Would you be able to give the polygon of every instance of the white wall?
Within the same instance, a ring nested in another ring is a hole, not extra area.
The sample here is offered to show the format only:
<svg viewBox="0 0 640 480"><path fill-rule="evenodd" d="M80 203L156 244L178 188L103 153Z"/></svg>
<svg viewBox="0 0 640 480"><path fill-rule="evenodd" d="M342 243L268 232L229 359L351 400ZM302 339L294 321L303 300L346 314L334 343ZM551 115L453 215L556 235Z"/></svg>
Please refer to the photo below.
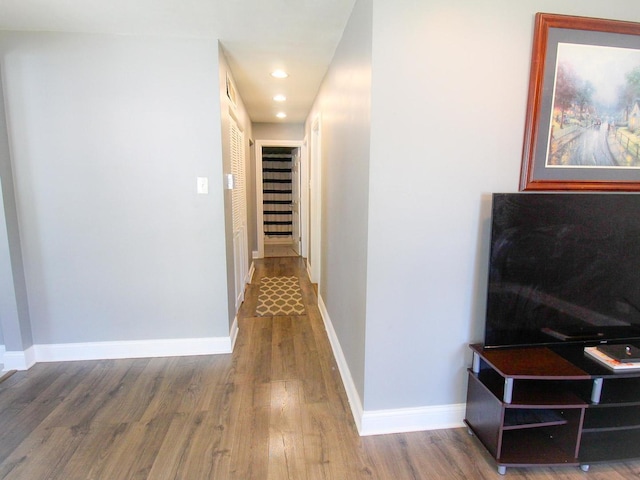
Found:
<svg viewBox="0 0 640 480"><path fill-rule="evenodd" d="M2 32L0 36L0 49L24 263L34 341L37 345L130 340L229 337L220 134L218 48L217 41L150 38L127 36ZM209 176L210 195L196 195L197 176Z"/></svg>
<svg viewBox="0 0 640 480"><path fill-rule="evenodd" d="M365 321L366 317L365 306L369 185L371 58L371 1L358 1L355 6L333 60L307 121L307 138L311 138L310 128L315 118L321 115L322 151L322 253L321 278L319 284L319 293L337 337L347 367L359 402L364 398Z"/></svg>
<svg viewBox="0 0 640 480"><path fill-rule="evenodd" d="M255 140L289 140L293 141L298 140L304 140L305 131L304 128L304 124L278 123L253 123L253 135Z"/></svg>
<svg viewBox="0 0 640 480"><path fill-rule="evenodd" d="M464 411L467 368L470 362L469 343L483 340L490 194L497 191L514 191L518 189L535 12L539 11L640 21L640 5L634 0L616 2L553 0L502 1L440 0L425 2L414 0L358 0L307 122L307 138L311 122L320 114L322 121L323 200L321 304L326 305L326 318L335 331L334 346L358 427L365 434L460 425Z"/></svg>
<svg viewBox="0 0 640 480"><path fill-rule="evenodd" d="M516 191L518 187L532 43L534 16L537 11L640 21L640 4L635 0L620 0L615 2L558 0L484 1L458 0L373 0L373 70L366 337L365 410L370 411L415 407L458 404L465 401L468 342L481 341L483 333L488 236L489 194L496 191Z"/></svg>

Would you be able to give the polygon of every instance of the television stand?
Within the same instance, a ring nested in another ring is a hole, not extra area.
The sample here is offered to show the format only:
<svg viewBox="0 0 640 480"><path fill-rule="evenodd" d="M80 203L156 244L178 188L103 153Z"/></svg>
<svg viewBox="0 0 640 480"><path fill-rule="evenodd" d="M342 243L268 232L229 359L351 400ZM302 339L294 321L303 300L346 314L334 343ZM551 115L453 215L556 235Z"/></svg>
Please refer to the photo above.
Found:
<svg viewBox="0 0 640 480"><path fill-rule="evenodd" d="M554 350L544 347L485 349L481 344L470 345L473 352L473 365L468 374L469 378L465 422L470 432L476 436L497 462L499 474L505 474L508 467L573 465L587 471L591 464L634 459L640 458L640 372L614 373L586 357L580 346Z"/></svg>

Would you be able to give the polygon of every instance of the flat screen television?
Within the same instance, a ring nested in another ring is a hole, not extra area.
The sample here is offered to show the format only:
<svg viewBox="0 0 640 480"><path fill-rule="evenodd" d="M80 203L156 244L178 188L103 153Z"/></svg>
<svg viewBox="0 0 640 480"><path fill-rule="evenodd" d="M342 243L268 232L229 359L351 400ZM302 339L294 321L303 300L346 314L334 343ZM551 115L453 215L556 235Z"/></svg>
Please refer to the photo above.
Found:
<svg viewBox="0 0 640 480"><path fill-rule="evenodd" d="M640 343L640 194L599 193L501 193L493 195L491 236L485 338L485 348L565 344Z"/></svg>

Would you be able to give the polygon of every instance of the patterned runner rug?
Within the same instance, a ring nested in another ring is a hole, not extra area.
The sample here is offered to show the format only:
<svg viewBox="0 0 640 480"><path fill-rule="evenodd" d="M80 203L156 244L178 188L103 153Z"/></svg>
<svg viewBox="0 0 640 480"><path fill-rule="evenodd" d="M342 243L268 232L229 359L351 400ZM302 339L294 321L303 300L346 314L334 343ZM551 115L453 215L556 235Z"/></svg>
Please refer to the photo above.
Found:
<svg viewBox="0 0 640 480"><path fill-rule="evenodd" d="M260 284L260 291L258 299L258 304L256 308L256 316L284 316L305 315L304 305L302 301L302 294L297 277L293 276L291 277L263 277Z"/></svg>

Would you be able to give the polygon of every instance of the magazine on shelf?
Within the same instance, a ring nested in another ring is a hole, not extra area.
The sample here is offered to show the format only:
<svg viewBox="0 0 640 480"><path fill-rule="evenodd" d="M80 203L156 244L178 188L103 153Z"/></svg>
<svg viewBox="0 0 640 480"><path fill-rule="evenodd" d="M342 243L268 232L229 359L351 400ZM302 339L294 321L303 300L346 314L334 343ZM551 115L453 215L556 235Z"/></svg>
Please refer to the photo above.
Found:
<svg viewBox="0 0 640 480"><path fill-rule="evenodd" d="M636 362L626 361L621 361L611 357L596 347L585 347L584 351L586 355L597 361L606 367L614 371L629 371L640 370L640 361Z"/></svg>

